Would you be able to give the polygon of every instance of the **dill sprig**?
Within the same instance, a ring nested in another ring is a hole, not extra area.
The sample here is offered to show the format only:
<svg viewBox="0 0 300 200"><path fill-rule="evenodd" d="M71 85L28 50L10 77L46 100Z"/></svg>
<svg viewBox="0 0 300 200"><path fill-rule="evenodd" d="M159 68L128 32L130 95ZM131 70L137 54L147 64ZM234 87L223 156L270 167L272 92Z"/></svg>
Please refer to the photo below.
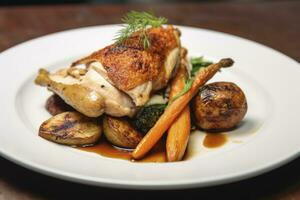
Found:
<svg viewBox="0 0 300 200"><path fill-rule="evenodd" d="M155 28L167 23L167 19L163 17L157 17L152 14L152 13L148 12L144 12L130 11L122 18L122 22L125 23L125 24L121 30L117 32L115 39L117 43L121 43L125 40L129 38L133 33L137 31L141 31L140 37L140 41L143 45L144 49L146 49L150 47L150 41L146 32L147 28L153 27Z"/></svg>

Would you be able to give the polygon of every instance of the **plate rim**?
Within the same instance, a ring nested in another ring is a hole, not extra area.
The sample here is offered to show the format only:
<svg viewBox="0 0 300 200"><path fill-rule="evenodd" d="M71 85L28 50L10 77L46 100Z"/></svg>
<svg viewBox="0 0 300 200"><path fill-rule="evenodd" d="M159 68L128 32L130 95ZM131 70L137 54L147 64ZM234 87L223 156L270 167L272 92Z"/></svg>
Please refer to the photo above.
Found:
<svg viewBox="0 0 300 200"><path fill-rule="evenodd" d="M99 178L92 180L87 176L78 175L74 173L69 173L62 170L52 169L47 166L41 165L35 162L31 162L30 160L25 160L15 155L11 155L2 148L0 146L0 156L14 163L33 171L53 177L74 182L97 186L128 189L171 189L203 187L233 182L256 176L272 170L281 166L298 157L300 153L300 148L296 151L288 154L277 159L262 167L259 167L238 173L232 174L225 176L219 176L216 180L212 179L207 181L204 183L200 183L197 181L188 181L184 180L176 182L161 181L157 182L153 181L143 181L141 185L141 181L129 181L131 182L115 179ZM108 24L106 25L102 25L82 27L73 29L70 29L53 33L42 36L20 43L5 50L0 53L0 59L8 52L25 44L28 44L34 41L61 34L67 34L73 31L78 31L86 29L108 27L112 27L121 24ZM260 43L238 36L218 31L189 26L173 25L177 27L189 29L198 30L220 34L227 36L236 38L240 40L250 42L260 46L280 55L294 62L299 66L299 62L277 50Z"/></svg>

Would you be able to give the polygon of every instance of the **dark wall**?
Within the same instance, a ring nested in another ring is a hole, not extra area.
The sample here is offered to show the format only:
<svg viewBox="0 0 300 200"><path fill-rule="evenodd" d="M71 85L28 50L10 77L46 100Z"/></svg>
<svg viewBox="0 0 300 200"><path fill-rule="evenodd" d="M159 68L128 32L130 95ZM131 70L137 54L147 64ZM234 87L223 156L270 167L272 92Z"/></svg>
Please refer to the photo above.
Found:
<svg viewBox="0 0 300 200"><path fill-rule="evenodd" d="M226 2L231 1L240 2L259 1L281 1L279 0L0 0L0 6L3 5L32 5L59 4L78 3L134 3L139 2L137 3L142 3L147 2L145 3L154 2L169 2L167 3L174 2L222 2Z"/></svg>

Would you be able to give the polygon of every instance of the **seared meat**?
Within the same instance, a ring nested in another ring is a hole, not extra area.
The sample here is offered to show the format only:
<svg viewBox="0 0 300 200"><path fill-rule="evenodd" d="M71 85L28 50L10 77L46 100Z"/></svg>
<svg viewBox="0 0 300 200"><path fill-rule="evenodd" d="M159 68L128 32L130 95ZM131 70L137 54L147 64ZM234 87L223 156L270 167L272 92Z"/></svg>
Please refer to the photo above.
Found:
<svg viewBox="0 0 300 200"><path fill-rule="evenodd" d="M152 91L155 91L165 87L178 63L180 51L179 31L171 26L167 27L149 28L146 33L151 43L151 47L145 50L140 42L140 32L133 33L131 37L120 44L113 44L98 51L87 57L73 63L71 68L63 69L55 73L51 74L45 70L40 70L38 77L36 79L36 83L43 86L47 86L51 90L60 96L66 103L70 105L78 111L90 117L97 117L105 113L109 115L118 117L123 116L133 116L136 111L136 106L141 106L146 104L150 97ZM85 64L87 68L81 68L80 64Z"/></svg>
<svg viewBox="0 0 300 200"><path fill-rule="evenodd" d="M70 106L64 102L65 101L58 96L59 95L53 94L47 99L46 104L45 106L47 111L52 115L54 116L61 113L68 111L73 111L74 109Z"/></svg>
<svg viewBox="0 0 300 200"><path fill-rule="evenodd" d="M135 106L131 99L124 93L118 90L108 82L98 73L94 69L90 68L87 73L79 78L75 78L69 75L65 75L61 70L59 73L50 74L45 70L40 70L39 74L35 81L38 85L47 86L51 90L57 94L67 103L80 112L87 116L92 117L97 117L105 113L115 116L132 116L135 112Z"/></svg>
<svg viewBox="0 0 300 200"><path fill-rule="evenodd" d="M171 76L174 69L178 63L179 59L180 48L179 31L171 26L165 28L161 27L148 29L147 34L151 44L150 48L144 49L139 38L140 32L136 32L127 40L120 44L113 44L93 53L91 55L73 63L72 66L75 66L79 64L95 65L102 66L102 72L104 72L114 86L128 94L133 99L134 103L138 106L144 105L148 100L151 92L158 90L166 86Z"/></svg>

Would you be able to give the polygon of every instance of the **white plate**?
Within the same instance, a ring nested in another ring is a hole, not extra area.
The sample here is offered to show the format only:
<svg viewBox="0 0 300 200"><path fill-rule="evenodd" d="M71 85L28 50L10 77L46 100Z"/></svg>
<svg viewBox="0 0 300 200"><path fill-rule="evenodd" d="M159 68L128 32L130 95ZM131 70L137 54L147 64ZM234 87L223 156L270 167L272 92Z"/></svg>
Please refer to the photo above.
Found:
<svg viewBox="0 0 300 200"><path fill-rule="evenodd" d="M46 99L50 94L46 89L34 85L33 80L39 68L44 67L51 69L67 66L72 61L90 53L109 44L119 27L115 25L103 26L83 28L54 34L29 41L16 46L0 54L0 64L2 71L0 82L1 103L0 128L0 152L2 156L30 169L59 178L93 185L122 188L143 189L168 189L198 187L226 183L243 179L263 173L281 165L298 156L300 148L299 119L300 83L300 67L298 63L286 56L265 46L237 37L226 34L200 29L185 27L179 27L182 32L182 45L188 48L190 55L204 55L217 60L224 57L232 57L236 62L234 67L222 70L212 81L219 80L225 80L237 83L244 91L248 99L249 109L242 125L236 130L229 133L229 142L221 148L210 150L202 146L203 133L199 132L192 133L190 147L193 152L193 157L187 161L174 163L134 163L127 161L102 157L96 154L81 151L49 142L37 136L38 129L41 122L50 117L43 107Z"/></svg>

